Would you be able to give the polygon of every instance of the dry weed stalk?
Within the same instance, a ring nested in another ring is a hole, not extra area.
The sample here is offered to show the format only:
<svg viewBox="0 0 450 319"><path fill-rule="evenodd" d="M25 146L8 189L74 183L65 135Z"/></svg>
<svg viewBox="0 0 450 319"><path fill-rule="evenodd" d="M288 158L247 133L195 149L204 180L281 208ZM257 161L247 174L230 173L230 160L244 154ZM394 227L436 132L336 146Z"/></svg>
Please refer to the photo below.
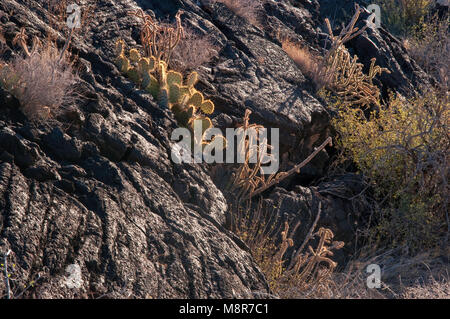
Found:
<svg viewBox="0 0 450 319"><path fill-rule="evenodd" d="M333 138L329 137L317 148L303 161L292 168L288 171L270 175L266 181L263 180L263 183L261 187L257 189L250 193L248 198L252 197L259 194L290 176L295 173L299 173L301 169L305 166L321 151L328 145L331 146L332 144L332 139Z"/></svg>
<svg viewBox="0 0 450 319"><path fill-rule="evenodd" d="M7 253L0 253L1 258L0 263L0 271L2 274L3 280L0 280L0 299L20 299L25 297L26 293L30 290L46 276L42 273L44 272L39 272L31 277L25 278L23 269L18 265L17 257L12 250L8 249Z"/></svg>

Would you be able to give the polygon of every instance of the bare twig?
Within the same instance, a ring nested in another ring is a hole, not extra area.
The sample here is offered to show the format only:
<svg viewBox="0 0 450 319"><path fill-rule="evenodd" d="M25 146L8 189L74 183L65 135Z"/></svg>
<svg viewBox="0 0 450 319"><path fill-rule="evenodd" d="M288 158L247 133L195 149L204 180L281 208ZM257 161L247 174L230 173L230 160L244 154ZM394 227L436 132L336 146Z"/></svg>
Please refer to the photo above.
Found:
<svg viewBox="0 0 450 319"><path fill-rule="evenodd" d="M38 273L36 278L35 280L30 282L15 298L16 299L20 298L23 294L36 284L37 282L38 281L44 277L45 276L40 276L42 275Z"/></svg>
<svg viewBox="0 0 450 319"><path fill-rule="evenodd" d="M315 220L312 225L308 233L303 242L299 248L295 253L295 254L291 260L290 264L288 268L289 269L291 269L294 265L299 255L303 250L306 245L309 241L320 218L321 212L321 202L319 201L318 207L318 211Z"/></svg>
<svg viewBox="0 0 450 319"><path fill-rule="evenodd" d="M63 57L65 52L68 48L70 44L73 34L75 28L70 28L70 31L65 43L65 44L61 52L59 59L59 61L61 61Z"/></svg>
<svg viewBox="0 0 450 319"><path fill-rule="evenodd" d="M11 252L11 250L8 250L3 256L4 274L4 278L5 282L6 292L7 296L6 297L7 299L11 299L11 295L9 279L8 268L8 257Z"/></svg>
<svg viewBox="0 0 450 319"><path fill-rule="evenodd" d="M291 169L283 174L278 178L277 178L266 184L258 189L257 189L248 196L249 199L256 195L257 195L274 185L280 182L296 172L299 173L301 168L302 168L306 165L323 149L328 145L332 146L332 138L328 137L320 146L303 161L295 166Z"/></svg>

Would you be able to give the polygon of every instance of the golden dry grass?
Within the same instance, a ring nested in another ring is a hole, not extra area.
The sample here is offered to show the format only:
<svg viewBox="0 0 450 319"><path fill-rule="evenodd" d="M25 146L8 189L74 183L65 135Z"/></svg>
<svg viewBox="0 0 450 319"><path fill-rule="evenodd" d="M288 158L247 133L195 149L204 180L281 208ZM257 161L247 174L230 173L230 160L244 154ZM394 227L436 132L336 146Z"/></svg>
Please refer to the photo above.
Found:
<svg viewBox="0 0 450 319"><path fill-rule="evenodd" d="M306 47L302 47L298 45L287 39L281 39L282 48L291 59L295 62L302 72L305 75L313 81L317 87L319 89L325 86L326 82L324 77L320 76L322 67L321 58L318 56L310 52L310 50Z"/></svg>

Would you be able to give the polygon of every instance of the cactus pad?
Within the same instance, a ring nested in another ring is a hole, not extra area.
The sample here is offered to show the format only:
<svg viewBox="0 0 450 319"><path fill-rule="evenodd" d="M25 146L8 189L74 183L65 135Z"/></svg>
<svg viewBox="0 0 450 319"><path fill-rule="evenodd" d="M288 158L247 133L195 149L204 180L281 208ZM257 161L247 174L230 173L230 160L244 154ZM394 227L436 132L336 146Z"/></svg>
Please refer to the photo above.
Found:
<svg viewBox="0 0 450 319"><path fill-rule="evenodd" d="M176 84L180 86L182 85L182 82L183 78L181 73L173 71L169 71L168 73L167 71L167 83L169 86L173 84Z"/></svg>
<svg viewBox="0 0 450 319"><path fill-rule="evenodd" d="M130 61L135 63L139 61L141 58L139 51L136 49L134 48L129 51L129 55Z"/></svg>
<svg viewBox="0 0 450 319"><path fill-rule="evenodd" d="M194 71L195 72L190 73L187 78L187 82L186 85L189 87L193 87L198 81L198 73Z"/></svg>
<svg viewBox="0 0 450 319"><path fill-rule="evenodd" d="M123 40L122 39L118 39L115 44L115 55L118 56L122 55L124 54L125 44Z"/></svg>
<svg viewBox="0 0 450 319"><path fill-rule="evenodd" d="M160 86L158 80L153 75L149 74L148 73L149 79L149 84L146 86L144 86L145 90L151 94L155 99L158 97L159 89ZM144 85L144 81L142 84Z"/></svg>
<svg viewBox="0 0 450 319"><path fill-rule="evenodd" d="M193 105L197 107L198 108L200 108L203 102L203 95L199 92L195 92L190 98L187 103L189 105Z"/></svg>
<svg viewBox="0 0 450 319"><path fill-rule="evenodd" d="M130 80L134 82L137 85L139 85L141 81L141 78L138 69L135 67L131 67L126 73L126 74Z"/></svg>
<svg viewBox="0 0 450 319"><path fill-rule="evenodd" d="M172 103L179 103L182 98L181 90L179 85L177 84L171 84L169 88L169 102Z"/></svg>
<svg viewBox="0 0 450 319"><path fill-rule="evenodd" d="M158 103L162 106L168 108L170 108L169 99L169 93L167 88L165 87L164 87L160 89L158 95Z"/></svg>
<svg viewBox="0 0 450 319"><path fill-rule="evenodd" d="M118 67L120 71L120 72L125 73L129 70L130 66L129 60L124 56L122 55L118 57L115 62Z"/></svg>
<svg viewBox="0 0 450 319"><path fill-rule="evenodd" d="M203 102L200 107L201 111L206 114L212 114L214 111L214 105L212 101L210 100L206 100L208 101Z"/></svg>

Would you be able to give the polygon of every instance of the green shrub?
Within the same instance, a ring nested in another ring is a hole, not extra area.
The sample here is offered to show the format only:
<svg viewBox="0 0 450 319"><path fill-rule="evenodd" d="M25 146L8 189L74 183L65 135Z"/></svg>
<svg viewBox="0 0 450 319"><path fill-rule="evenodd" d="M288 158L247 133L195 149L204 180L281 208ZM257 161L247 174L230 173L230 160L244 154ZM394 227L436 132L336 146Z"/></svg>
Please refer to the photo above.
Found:
<svg viewBox="0 0 450 319"><path fill-rule="evenodd" d="M445 92L431 91L423 95L408 99L391 96L387 105L381 106L379 110L366 114L359 108L338 105L339 113L333 124L339 135L338 144L344 152L344 156L350 157L362 173L369 178L373 186L375 197L379 200L381 217L380 222L374 233L380 241L388 241L395 245L406 245L412 250L433 245L440 234L448 228L447 202L448 188L450 136L448 130L450 119L449 97Z"/></svg>
<svg viewBox="0 0 450 319"><path fill-rule="evenodd" d="M434 0L378 0L374 2L379 5L381 9L381 19L383 24L386 25L389 31L394 34L403 36L411 33L414 27L424 20L429 13L430 7L434 4Z"/></svg>

